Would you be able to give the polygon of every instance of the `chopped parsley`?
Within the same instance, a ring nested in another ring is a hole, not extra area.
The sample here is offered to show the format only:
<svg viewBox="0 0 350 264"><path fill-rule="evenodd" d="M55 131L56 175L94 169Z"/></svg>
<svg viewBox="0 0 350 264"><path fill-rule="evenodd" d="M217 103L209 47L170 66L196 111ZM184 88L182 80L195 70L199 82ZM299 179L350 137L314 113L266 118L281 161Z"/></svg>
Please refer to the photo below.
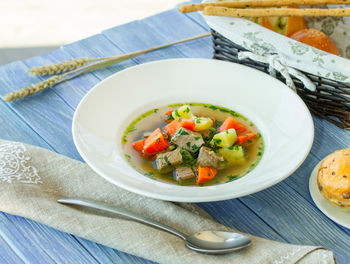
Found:
<svg viewBox="0 0 350 264"><path fill-rule="evenodd" d="M213 141L214 145L219 145L222 141L222 140L217 138L213 138Z"/></svg>
<svg viewBox="0 0 350 264"><path fill-rule="evenodd" d="M167 116L166 120L174 120L174 116L173 118L172 114L168 115L170 116Z"/></svg>
<svg viewBox="0 0 350 264"><path fill-rule="evenodd" d="M230 182L236 180L241 176L238 175L234 176L230 175L231 176L227 176L228 180L227 182Z"/></svg>
<svg viewBox="0 0 350 264"><path fill-rule="evenodd" d="M175 149L175 146L174 145L170 145L169 148L170 152L171 151Z"/></svg>
<svg viewBox="0 0 350 264"><path fill-rule="evenodd" d="M180 115L178 111L178 110L173 111L175 112L175 116L180 117Z"/></svg>
<svg viewBox="0 0 350 264"><path fill-rule="evenodd" d="M189 149L191 146L190 142L187 142L186 145Z"/></svg>
<svg viewBox="0 0 350 264"><path fill-rule="evenodd" d="M196 145L192 145L192 149L195 153L196 152L199 150L199 147Z"/></svg>
<svg viewBox="0 0 350 264"><path fill-rule="evenodd" d="M197 136L193 138L196 140L199 140L200 138L200 136Z"/></svg>
<svg viewBox="0 0 350 264"><path fill-rule="evenodd" d="M189 151L188 151L185 149L181 148L180 151L181 156L182 154L183 162L188 162L193 160L193 158Z"/></svg>
<svg viewBox="0 0 350 264"><path fill-rule="evenodd" d="M154 176L154 172L151 171L147 173L144 173L145 176L152 177Z"/></svg>
<svg viewBox="0 0 350 264"><path fill-rule="evenodd" d="M195 121L196 124L200 124L201 122L199 118L196 118Z"/></svg>
<svg viewBox="0 0 350 264"><path fill-rule="evenodd" d="M172 165L168 159L168 157L166 156L164 156L164 160L165 160L167 164L171 166Z"/></svg>
<svg viewBox="0 0 350 264"><path fill-rule="evenodd" d="M214 125L216 126L214 127L220 127L221 126L223 122L219 121L215 119Z"/></svg>
<svg viewBox="0 0 350 264"><path fill-rule="evenodd" d="M189 133L183 129L180 129L179 134L182 135L189 135Z"/></svg>

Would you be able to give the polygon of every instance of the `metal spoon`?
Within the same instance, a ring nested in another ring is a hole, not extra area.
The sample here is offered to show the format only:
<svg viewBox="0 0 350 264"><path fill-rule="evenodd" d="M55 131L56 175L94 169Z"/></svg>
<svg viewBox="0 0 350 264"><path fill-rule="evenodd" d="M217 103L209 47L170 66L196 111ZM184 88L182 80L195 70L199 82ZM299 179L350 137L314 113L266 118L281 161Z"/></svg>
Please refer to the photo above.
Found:
<svg viewBox="0 0 350 264"><path fill-rule="evenodd" d="M164 231L166 231L183 239L189 249L202 253L209 254L226 254L245 247L251 244L251 239L248 237L237 233L220 231L201 231L189 236L173 228L143 216L131 212L124 209L113 206L109 204L84 199L74 198L60 198L57 202L64 204L71 204L86 207L105 212L115 214L119 216L146 224Z"/></svg>

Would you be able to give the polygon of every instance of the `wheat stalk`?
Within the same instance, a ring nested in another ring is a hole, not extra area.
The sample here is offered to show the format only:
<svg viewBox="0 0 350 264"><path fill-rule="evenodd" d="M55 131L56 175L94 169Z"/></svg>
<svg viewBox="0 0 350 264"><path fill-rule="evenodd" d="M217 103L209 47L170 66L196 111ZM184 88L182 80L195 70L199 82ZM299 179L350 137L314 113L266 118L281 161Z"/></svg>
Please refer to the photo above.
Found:
<svg viewBox="0 0 350 264"><path fill-rule="evenodd" d="M56 84L62 77L62 75L57 75L41 82L28 87L23 88L19 90L5 95L2 99L3 101L8 102L13 102L19 99L25 98L29 96L31 96Z"/></svg>
<svg viewBox="0 0 350 264"><path fill-rule="evenodd" d="M161 45L155 47L118 56L101 58L95 58L91 59L87 58L80 58L39 67L32 68L29 72L35 75L46 75L59 74L36 84L29 86L8 94L2 97L2 100L6 102L11 102L31 96L46 89L54 86L60 83L67 81L80 75L91 71L107 67L126 60L133 58L142 54L167 47L177 44L201 38L212 35L208 32L197 36L185 39L172 43Z"/></svg>
<svg viewBox="0 0 350 264"><path fill-rule="evenodd" d="M78 59L73 59L71 60L53 64L45 65L47 66L34 67L29 70L29 73L33 75L49 75L58 74L78 68L89 63L97 60L101 60L101 58L92 59L86 58L76 58Z"/></svg>

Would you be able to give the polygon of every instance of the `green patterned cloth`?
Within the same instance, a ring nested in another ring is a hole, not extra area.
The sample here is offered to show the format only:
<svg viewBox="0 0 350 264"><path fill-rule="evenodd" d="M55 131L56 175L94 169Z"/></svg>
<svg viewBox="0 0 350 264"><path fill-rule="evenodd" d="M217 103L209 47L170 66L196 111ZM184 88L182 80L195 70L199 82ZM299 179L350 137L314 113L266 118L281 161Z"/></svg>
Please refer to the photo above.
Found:
<svg viewBox="0 0 350 264"><path fill-rule="evenodd" d="M237 44L244 47L255 54L262 55L269 53L277 53L286 64L287 66L333 80L343 82L350 83L350 53L350 21L349 17L340 18L336 17L335 18L325 17L308 18L307 23L309 28L313 28L320 29L332 38L336 43L341 52L341 56L337 56L312 47L289 38L283 35L276 33L250 21L242 18L209 16L203 16L210 27L225 37ZM323 8L328 8L324 5Z"/></svg>

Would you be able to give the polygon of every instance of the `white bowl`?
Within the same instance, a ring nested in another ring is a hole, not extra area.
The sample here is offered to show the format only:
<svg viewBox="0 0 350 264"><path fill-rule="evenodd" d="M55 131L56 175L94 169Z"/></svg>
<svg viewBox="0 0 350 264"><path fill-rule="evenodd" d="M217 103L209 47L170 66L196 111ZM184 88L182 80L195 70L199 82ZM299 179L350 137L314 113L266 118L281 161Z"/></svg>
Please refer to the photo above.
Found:
<svg viewBox="0 0 350 264"><path fill-rule="evenodd" d="M302 100L283 83L259 71L237 64L215 60L203 59L170 59L143 64L129 68L113 75L95 86L82 100L76 110L73 120L72 130L75 144L82 157L93 170L110 182L130 191L154 198L173 201L190 202L216 201L244 196L261 190L280 182L296 170L304 160L309 152L313 141L314 129L311 115ZM262 158L257 167L244 177L232 182L204 187L176 185L154 180L135 171L128 163L124 156L121 142L121 138L128 124L144 112L164 105L184 102L194 102L207 103L225 107L238 112L253 122L261 132L265 143L265 150Z"/></svg>

